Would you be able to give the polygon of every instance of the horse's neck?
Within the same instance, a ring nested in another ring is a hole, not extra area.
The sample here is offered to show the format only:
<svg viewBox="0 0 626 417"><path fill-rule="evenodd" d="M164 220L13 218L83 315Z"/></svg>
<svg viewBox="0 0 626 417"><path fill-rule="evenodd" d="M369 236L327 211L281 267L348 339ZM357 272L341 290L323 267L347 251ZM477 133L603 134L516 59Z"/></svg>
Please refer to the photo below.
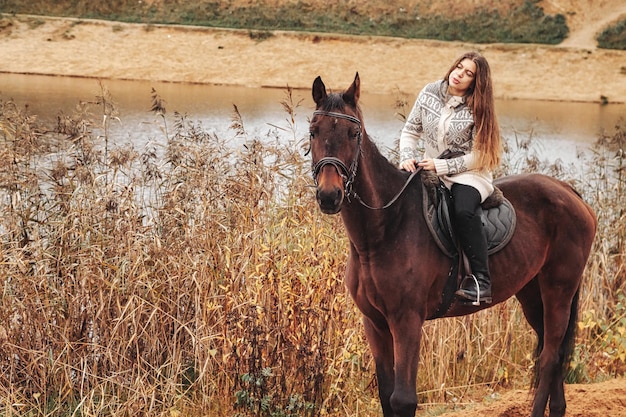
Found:
<svg viewBox="0 0 626 417"><path fill-rule="evenodd" d="M421 204L421 194L416 192L419 179L415 178L407 189L398 196L406 182L407 176L403 174L388 161L368 139L364 140L356 178L353 186L358 198L352 197L350 201L342 211L342 217L351 240L356 246L360 240L369 244L382 241L402 227L403 214L407 209L415 212L408 214L412 216L419 215L417 209ZM396 197L398 198L390 207L383 209L378 209L388 204ZM365 204L376 209L365 207Z"/></svg>

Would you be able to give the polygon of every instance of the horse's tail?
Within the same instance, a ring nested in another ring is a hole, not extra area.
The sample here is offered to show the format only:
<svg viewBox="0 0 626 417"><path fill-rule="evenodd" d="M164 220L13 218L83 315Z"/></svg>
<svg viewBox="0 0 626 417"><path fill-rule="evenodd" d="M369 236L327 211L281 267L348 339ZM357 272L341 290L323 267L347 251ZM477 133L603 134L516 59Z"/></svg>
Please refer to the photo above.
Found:
<svg viewBox="0 0 626 417"><path fill-rule="evenodd" d="M580 192L570 184L569 183L567 184L570 188L584 204L585 207L588 212L593 219L594 223L594 230L598 229L597 228L597 219L595 213L593 209L586 201Z"/></svg>
<svg viewBox="0 0 626 417"><path fill-rule="evenodd" d="M567 376L568 371L575 348L575 344L578 325L577 326L578 318L580 292L580 287L573 297L570 309L570 315L567 329L560 348L559 354L561 359L562 373L563 376ZM543 348L544 339L543 332L543 328L539 333L537 346L535 352L535 362L532 388L537 388L539 381L539 356Z"/></svg>

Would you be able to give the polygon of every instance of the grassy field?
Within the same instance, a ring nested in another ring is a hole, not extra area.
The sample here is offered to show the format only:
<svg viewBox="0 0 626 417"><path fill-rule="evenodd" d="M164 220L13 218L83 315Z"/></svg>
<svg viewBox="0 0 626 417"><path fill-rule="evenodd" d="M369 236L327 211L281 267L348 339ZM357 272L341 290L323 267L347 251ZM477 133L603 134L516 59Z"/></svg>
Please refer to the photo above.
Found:
<svg viewBox="0 0 626 417"><path fill-rule="evenodd" d="M342 0L329 3L317 0L305 1L290 1L268 0L258 2L238 1L217 2L212 0L203 0L191 2L179 1L135 1L125 0L95 3L88 1L58 1L34 0L27 2L15 0L5 0L0 7L0 13L19 13L114 20L139 23L163 23L266 30L294 30L446 40L456 40L480 43L507 42L557 44L567 36L569 30L564 15L546 15L536 1L522 0L512 0L496 3L483 0L466 5L451 1L429 2L408 0L390 3L375 1L356 2L348 0Z"/></svg>
<svg viewBox="0 0 626 417"><path fill-rule="evenodd" d="M92 104L80 104L73 114L60 114L55 126L44 126L31 114L8 101L0 102L0 203L4 214L0 219L2 262L0 266L0 416L182 416L186 415L251 416L375 415L379 411L372 360L361 330L360 318L342 283L348 244L338 217L321 215L314 202L305 142L289 124L261 138L248 135L235 106L231 129L246 145L236 150L194 121L166 111L157 93L153 91L153 112L167 145L138 149L109 142L107 127L119 115L105 85ZM500 175L525 171L541 171L571 181L594 208L599 218L599 232L583 282L579 338L569 378L570 382L596 381L624 374L626 352L625 245L626 239L624 157L626 129L623 125L600 140L593 153L573 166L545 165L528 146L508 137L509 149ZM473 316L431 322L426 325L419 374L419 398L434 413L497 389L529 386L534 340L515 300ZM286 89L283 104L289 121L298 107Z"/></svg>
<svg viewBox="0 0 626 417"><path fill-rule="evenodd" d="M245 0L216 1L212 0L183 1L165 0L120 0L96 3L86 0L31 0L27 2L20 0L5 0L0 3L0 14L28 14L98 19L151 24L175 24L246 29L270 33L274 30L312 31L364 35L372 35L480 43L519 43L560 44L568 35L567 14L545 14L540 0L511 0L495 2L488 0L475 0L471 2L460 2L449 0L428 1L420 0L402 0L395 2L338 0L330 3L322 0L264 0L252 2ZM597 40L599 48L626 50L626 20L621 19L598 34Z"/></svg>

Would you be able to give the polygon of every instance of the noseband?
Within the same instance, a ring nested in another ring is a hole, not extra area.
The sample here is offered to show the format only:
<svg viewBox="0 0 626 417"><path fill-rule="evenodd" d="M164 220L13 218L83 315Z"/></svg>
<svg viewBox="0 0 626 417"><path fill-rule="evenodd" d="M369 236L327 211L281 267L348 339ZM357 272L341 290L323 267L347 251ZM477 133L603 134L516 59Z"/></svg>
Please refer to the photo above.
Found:
<svg viewBox="0 0 626 417"><path fill-rule="evenodd" d="M333 165L343 179L344 187L344 193L349 202L350 201L350 197L353 193L352 186L357 173L359 156L361 151L362 132L361 127L361 121L357 118L346 114L327 111L314 111L313 115L326 116L348 120L358 126L357 139L357 151L354 159L349 168L339 159L335 157L325 157L320 159L313 167L312 171L315 184L318 185L317 177L324 166L329 165Z"/></svg>

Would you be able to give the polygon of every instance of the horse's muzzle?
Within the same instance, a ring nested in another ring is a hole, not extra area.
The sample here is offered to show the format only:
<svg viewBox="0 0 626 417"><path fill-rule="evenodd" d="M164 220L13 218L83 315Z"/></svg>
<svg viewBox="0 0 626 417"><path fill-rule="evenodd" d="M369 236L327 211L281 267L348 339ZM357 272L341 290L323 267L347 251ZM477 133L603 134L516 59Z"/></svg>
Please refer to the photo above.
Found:
<svg viewBox="0 0 626 417"><path fill-rule="evenodd" d="M321 211L325 214L335 214L339 212L341 208L343 202L344 194L342 189L338 187L329 187L329 189L322 189L318 187L316 194L316 198Z"/></svg>
<svg viewBox="0 0 626 417"><path fill-rule="evenodd" d="M314 176L317 187L316 198L321 211L325 214L337 214L341 209L345 194L344 190L346 178L348 171L344 164L339 159L332 157L328 157L320 160L316 165L314 169Z"/></svg>

